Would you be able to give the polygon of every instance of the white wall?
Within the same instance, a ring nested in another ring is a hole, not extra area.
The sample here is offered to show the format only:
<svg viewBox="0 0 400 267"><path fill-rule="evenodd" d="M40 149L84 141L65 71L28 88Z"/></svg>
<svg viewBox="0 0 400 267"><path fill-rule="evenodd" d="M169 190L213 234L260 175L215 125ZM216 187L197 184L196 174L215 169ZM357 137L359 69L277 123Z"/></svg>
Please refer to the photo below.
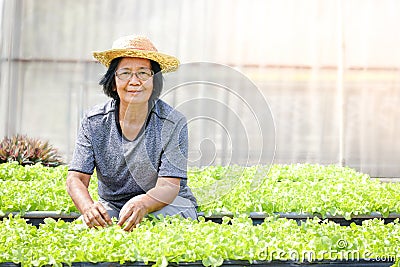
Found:
<svg viewBox="0 0 400 267"><path fill-rule="evenodd" d="M275 162L286 163L298 162L343 163L375 176L384 177L400 177L400 127L398 123L400 116L400 48L400 2L396 0L355 0L347 1L325 0L285 0L187 1L181 0L159 1L70 0L12 1L0 0L2 10L1 25L0 135L22 133L50 140L68 160L71 155L80 116L85 109L106 99L97 83L105 69L93 61L90 52L109 48L113 40L120 36L135 33L150 36L160 51L176 55L184 65L199 60L233 66L251 79L269 102L275 120L277 148ZM338 67L343 69L343 92L338 91ZM195 139L191 143L196 147L203 141ZM199 89L194 95L202 96ZM206 110L206 105L198 108Z"/></svg>

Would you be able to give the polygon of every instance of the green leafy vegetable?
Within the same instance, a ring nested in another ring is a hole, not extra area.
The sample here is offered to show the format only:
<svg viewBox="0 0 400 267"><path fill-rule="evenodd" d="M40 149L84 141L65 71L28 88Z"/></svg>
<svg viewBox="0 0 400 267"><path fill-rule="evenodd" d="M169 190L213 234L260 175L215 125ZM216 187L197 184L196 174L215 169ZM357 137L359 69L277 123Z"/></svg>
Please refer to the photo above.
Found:
<svg viewBox="0 0 400 267"><path fill-rule="evenodd" d="M400 183L382 183L350 168L332 165L326 166L314 164L295 164L290 165L254 166L249 167L233 166L210 166L203 169L191 168L188 173L188 182L199 203L199 210L209 214L228 212L239 214L254 212L263 212L270 215L280 212L289 212L319 214L323 217L330 215L342 216L349 220L353 215L368 214L379 211L383 216L400 212ZM16 163L0 164L0 214L5 212L48 211L78 212L65 189L65 181L67 174L67 166L62 166L51 168L38 164L31 166L21 166ZM91 180L90 191L93 197L97 199L97 178L94 174Z"/></svg>
<svg viewBox="0 0 400 267"><path fill-rule="evenodd" d="M294 164L289 165L255 166L245 168L238 166L221 167L223 166L209 167L203 170L193 169L189 171L188 183L199 201L200 209L208 214L223 212L231 212L235 214L254 212L262 212L270 214L281 212L288 212L320 214L324 217L329 214L343 216L349 220L352 215L367 214L374 212L379 212L386 216L390 213L400 212L400 183L383 183L364 174L347 167L341 167L333 165L325 166L314 164Z"/></svg>
<svg viewBox="0 0 400 267"><path fill-rule="evenodd" d="M158 220L145 220L131 232L125 232L116 225L101 229L89 229L75 222L69 223L48 219L38 228L31 226L18 217L10 217L0 222L0 262L9 262L20 263L24 266L34 266L70 264L74 262L117 262L121 263L140 261L148 264L153 263L157 266L164 266L172 262L201 262L206 266L220 266L225 260L260 261L279 260L283 261L292 260L299 262L330 260L386 259L386 261L395 260L400 242L400 224L396 222L385 225L382 221L377 219L366 221L361 225L341 226L334 223L317 219L309 220L299 226L294 220L268 218L261 225L253 225L251 219L244 217L225 219L223 224L217 224L200 218L199 221L169 217Z"/></svg>
<svg viewBox="0 0 400 267"><path fill-rule="evenodd" d="M29 166L22 166L16 163L7 163L5 164L0 164L0 213L13 212L21 212L22 214L28 211L52 211L69 213L78 211L72 201L66 190L66 181L68 166L46 167L40 164ZM89 190L94 199L98 199L97 190L97 177L94 175L90 182Z"/></svg>

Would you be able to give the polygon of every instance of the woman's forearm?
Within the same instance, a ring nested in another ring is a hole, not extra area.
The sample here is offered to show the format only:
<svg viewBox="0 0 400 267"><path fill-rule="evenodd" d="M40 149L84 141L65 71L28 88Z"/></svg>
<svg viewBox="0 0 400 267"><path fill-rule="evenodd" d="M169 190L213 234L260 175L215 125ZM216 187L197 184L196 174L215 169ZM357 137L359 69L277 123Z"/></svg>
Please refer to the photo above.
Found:
<svg viewBox="0 0 400 267"><path fill-rule="evenodd" d="M88 191L88 184L89 183L85 184L86 181L81 178L73 172L69 172L66 183L67 185L67 191L74 203L78 210L83 214L85 210L91 206L94 202Z"/></svg>
<svg viewBox="0 0 400 267"><path fill-rule="evenodd" d="M99 226L104 227L107 225L111 225L112 221L107 211L100 202L94 202L89 193L88 188L90 179L90 175L80 173L71 171L68 175L67 180L67 190L77 208L81 213L86 224L90 227L95 227Z"/></svg>
<svg viewBox="0 0 400 267"><path fill-rule="evenodd" d="M180 179L176 178L168 178L164 177L159 179L156 186L148 191L145 196L146 200L146 204L148 204L148 213L150 213L160 209L172 203L175 199L179 192L180 188Z"/></svg>

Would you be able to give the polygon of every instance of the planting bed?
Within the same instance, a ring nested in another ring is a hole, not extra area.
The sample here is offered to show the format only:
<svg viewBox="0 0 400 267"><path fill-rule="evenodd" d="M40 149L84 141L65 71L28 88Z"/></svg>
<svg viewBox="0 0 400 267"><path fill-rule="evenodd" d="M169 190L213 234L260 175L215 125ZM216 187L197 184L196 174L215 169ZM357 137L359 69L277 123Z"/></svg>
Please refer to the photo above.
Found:
<svg viewBox="0 0 400 267"><path fill-rule="evenodd" d="M343 218L347 220L375 217L395 218L400 211L400 183L382 183L352 169L335 166L326 166L306 164L289 165L255 166L250 167L228 166L230 167L212 166L202 169L190 169L188 175L188 182L198 200L199 206L199 212L203 212L205 217L210 218L219 214L254 214L259 217L278 214L284 217L309 217L317 216L323 218L338 219ZM2 198L0 204L0 217L9 212L18 212L22 214L31 211L46 211L69 214L77 211L65 189L66 166L50 168L39 165L25 167L12 163L0 164L0 192ZM97 180L94 174L89 188L92 196L97 199Z"/></svg>
<svg viewBox="0 0 400 267"><path fill-rule="evenodd" d="M315 264L339 266L344 264L358 266L387 266L395 261L400 237L400 223L385 224L379 219L366 221L361 225L341 226L333 222L326 221L322 222L318 219L308 220L299 225L293 220L269 217L262 224L254 225L248 217L229 218L224 216L222 224L218 224L202 219L195 221L178 218L166 218L159 220L146 220L130 233L115 225L102 229L89 229L81 224L47 219L38 228L28 224L21 218L10 217L0 222L0 241L1 247L0 262L13 262L28 266L56 265L78 263L114 263L123 264L131 262L164 266L168 264L194 265L216 266L234 264L241 265L289 266Z"/></svg>
<svg viewBox="0 0 400 267"><path fill-rule="evenodd" d="M38 165L23 167L15 163L0 164L0 262L0 266L41 266L45 265L102 266L139 266L153 264L160 266L245 266L249 265L266 266L297 266L301 265L348 266L391 266L396 259L400 242L400 183L382 183L350 168L304 164L243 167L235 166L212 166L202 169L189 169L188 181L199 203L199 221L184 220L176 218L167 218L160 220L147 219L130 234L115 226L99 230L88 229L74 220L80 216L65 189L66 166L51 168ZM356 259L325 255L324 251L359 253ZM89 189L92 196L97 200L96 178L94 174ZM301 257L301 252L314 252L317 258ZM299 252L295 258L290 252ZM285 253L273 255L272 251Z"/></svg>

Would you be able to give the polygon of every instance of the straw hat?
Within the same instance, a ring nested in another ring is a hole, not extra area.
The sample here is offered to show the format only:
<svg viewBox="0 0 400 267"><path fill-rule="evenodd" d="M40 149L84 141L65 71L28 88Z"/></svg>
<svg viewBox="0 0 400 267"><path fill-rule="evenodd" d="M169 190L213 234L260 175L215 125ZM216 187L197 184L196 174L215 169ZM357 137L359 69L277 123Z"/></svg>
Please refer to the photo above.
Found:
<svg viewBox="0 0 400 267"><path fill-rule="evenodd" d="M158 52L158 51L152 43L147 37L130 35L122 37L113 42L112 48L110 50L102 51L97 51L93 52L93 57L108 68L113 59L120 57L134 57L150 59L159 63L162 71L165 72L169 72L173 71L177 69L179 65L179 60L172 56Z"/></svg>

